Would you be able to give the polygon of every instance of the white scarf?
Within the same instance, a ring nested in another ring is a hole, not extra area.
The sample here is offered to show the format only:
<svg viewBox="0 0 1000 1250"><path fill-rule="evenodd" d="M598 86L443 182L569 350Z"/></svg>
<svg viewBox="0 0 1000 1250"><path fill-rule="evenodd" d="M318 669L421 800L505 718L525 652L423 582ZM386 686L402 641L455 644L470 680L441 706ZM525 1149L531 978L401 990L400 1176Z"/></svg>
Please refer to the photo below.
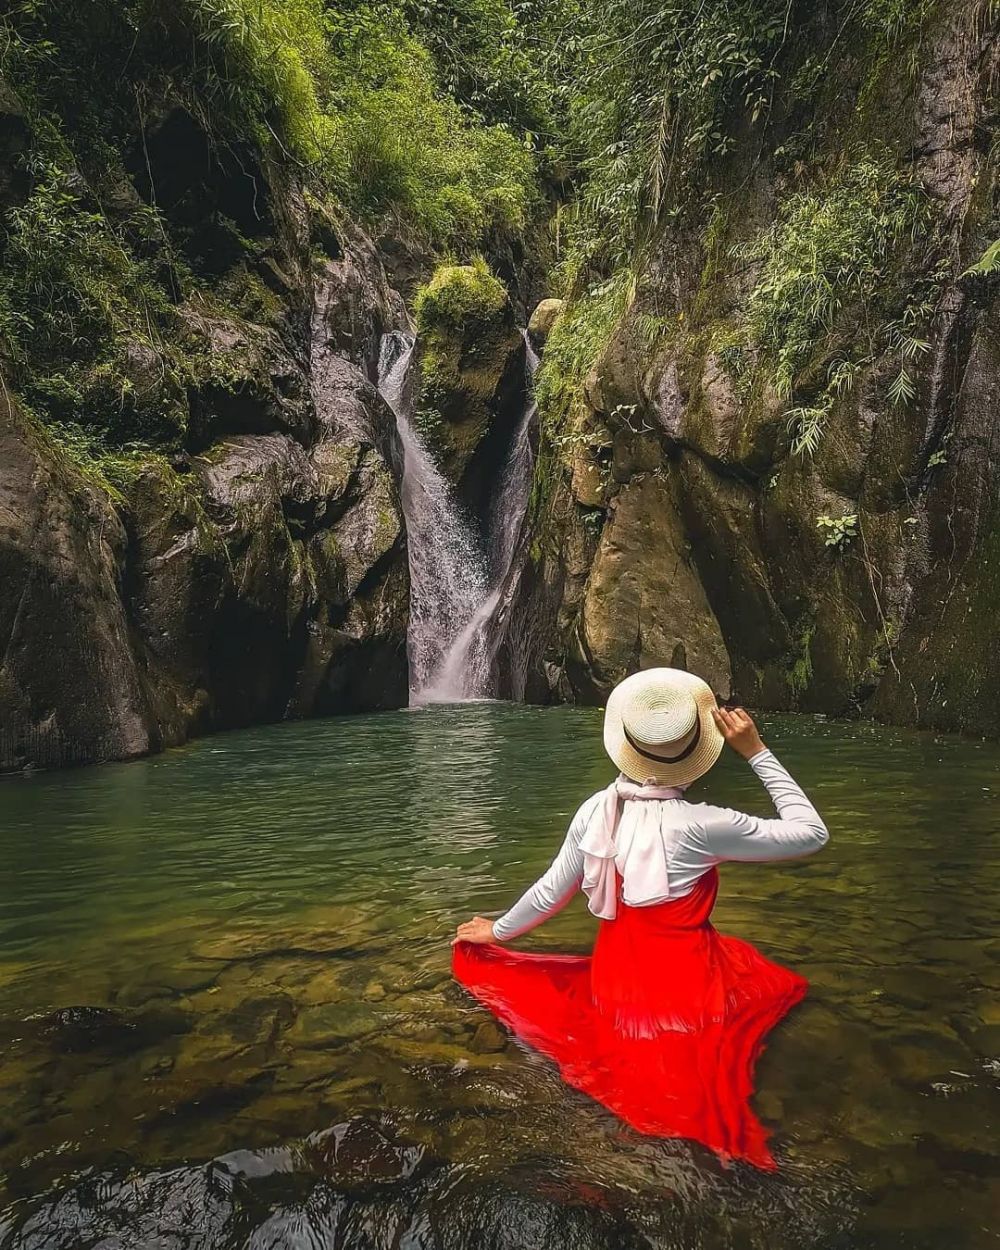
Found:
<svg viewBox="0 0 1000 1250"><path fill-rule="evenodd" d="M580 844L585 861L582 889L588 896L588 907L595 916L609 921L617 915L617 877L622 881L621 899L630 906L649 905L666 900L670 895L666 845L662 827L662 801L683 798L683 788L637 784L620 775L608 788L593 814Z"/></svg>

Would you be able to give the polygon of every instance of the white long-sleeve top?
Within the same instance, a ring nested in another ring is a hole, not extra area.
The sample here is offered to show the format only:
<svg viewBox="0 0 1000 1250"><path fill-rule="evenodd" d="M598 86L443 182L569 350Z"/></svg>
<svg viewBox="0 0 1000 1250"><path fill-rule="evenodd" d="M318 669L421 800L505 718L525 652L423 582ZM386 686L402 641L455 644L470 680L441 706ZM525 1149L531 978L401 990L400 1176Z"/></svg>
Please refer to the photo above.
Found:
<svg viewBox="0 0 1000 1250"><path fill-rule="evenodd" d="M686 896L710 868L724 861L771 861L804 857L822 848L828 840L828 830L812 803L770 750L763 749L748 761L766 788L778 813L778 819L759 818L731 809L703 803L691 803L682 798L641 801L648 819L656 823L669 881L669 893L649 903ZM585 800L573 818L560 851L549 868L492 927L497 941L511 940L537 927L567 904L584 881L585 856L580 843L606 795L603 790Z"/></svg>

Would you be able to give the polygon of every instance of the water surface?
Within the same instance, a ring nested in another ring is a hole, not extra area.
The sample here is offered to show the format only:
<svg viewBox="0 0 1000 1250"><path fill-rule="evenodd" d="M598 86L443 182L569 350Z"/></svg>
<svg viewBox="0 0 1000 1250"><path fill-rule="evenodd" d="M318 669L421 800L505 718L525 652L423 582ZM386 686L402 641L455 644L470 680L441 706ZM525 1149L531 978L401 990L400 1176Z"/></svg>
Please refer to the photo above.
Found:
<svg viewBox="0 0 1000 1250"><path fill-rule="evenodd" d="M274 727L207 739L143 762L6 780L0 787L0 1246L3 1250L360 1247L382 1250L576 1248L974 1250L1000 1245L1000 858L997 813L1000 749L995 745L802 717L765 719L765 736L821 808L833 836L821 857L791 866L727 866L715 922L810 977L812 994L777 1030L759 1068L756 1107L774 1134L777 1176L721 1164L701 1146L645 1139L560 1082L550 1064L512 1041L450 981L448 938L459 919L504 908L549 862L579 801L609 780L596 711L479 704ZM728 757L698 789L711 800L767 813L768 799L745 764ZM535 947L585 950L593 925L580 900L531 939Z"/></svg>

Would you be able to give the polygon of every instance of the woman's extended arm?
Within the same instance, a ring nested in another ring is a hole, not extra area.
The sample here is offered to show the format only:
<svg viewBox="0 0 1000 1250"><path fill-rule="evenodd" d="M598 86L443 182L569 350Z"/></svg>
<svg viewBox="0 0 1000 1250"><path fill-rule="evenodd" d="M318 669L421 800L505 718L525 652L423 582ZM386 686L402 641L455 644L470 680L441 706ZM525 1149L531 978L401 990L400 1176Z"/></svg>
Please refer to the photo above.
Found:
<svg viewBox="0 0 1000 1250"><path fill-rule="evenodd" d="M580 843L592 813L601 796L596 794L581 807L571 823L559 852L546 872L521 897L506 914L492 924L480 916L458 928L456 940L477 942L508 941L532 930L563 908L578 890L583 879L584 859Z"/></svg>
<svg viewBox="0 0 1000 1250"><path fill-rule="evenodd" d="M716 715L716 721L731 747L746 758L768 791L778 812L778 819L757 818L731 809L705 806L700 810L701 822L709 852L719 860L762 861L796 858L814 853L825 845L829 836L825 823L800 787L761 740L752 719L740 709L733 711L722 709Z"/></svg>

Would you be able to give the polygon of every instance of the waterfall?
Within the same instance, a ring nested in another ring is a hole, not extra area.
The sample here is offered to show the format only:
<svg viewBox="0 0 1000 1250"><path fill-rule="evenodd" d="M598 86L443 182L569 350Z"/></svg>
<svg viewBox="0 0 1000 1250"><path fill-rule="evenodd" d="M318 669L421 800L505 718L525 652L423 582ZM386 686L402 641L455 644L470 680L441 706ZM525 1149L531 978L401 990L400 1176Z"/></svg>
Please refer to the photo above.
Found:
<svg viewBox="0 0 1000 1250"><path fill-rule="evenodd" d="M526 396L524 409L515 431L511 449L492 502L489 530L491 540L489 585L483 598L444 656L435 682L426 694L430 699L442 701L448 693L465 685L468 697L492 695L494 662L501 646L509 636L507 619L513 594L519 544L531 491L533 464L531 433L537 410L532 391L538 359L525 333L526 371ZM476 682L477 689L468 689L470 682Z"/></svg>
<svg viewBox="0 0 1000 1250"><path fill-rule="evenodd" d="M474 672L453 689L442 689L439 678L443 663L489 590L486 563L473 529L457 501L453 488L437 467L414 422L409 373L414 344L412 336L396 331L382 337L379 366L379 389L396 415L403 455L402 502L407 528L411 589L408 640L411 702L429 702L425 692L433 688L436 701L476 697L483 680L477 656L469 656Z"/></svg>
<svg viewBox="0 0 1000 1250"><path fill-rule="evenodd" d="M531 434L536 412L530 386L539 360L525 335L527 397L492 504L489 526L490 548L487 559L450 483L443 476L415 426L409 376L414 338L397 331L383 336L379 366L379 390L396 414L403 454L402 502L407 525L411 587L411 609L408 639L411 703L452 702L492 696L494 663L507 631L507 618L532 479L533 458Z"/></svg>

